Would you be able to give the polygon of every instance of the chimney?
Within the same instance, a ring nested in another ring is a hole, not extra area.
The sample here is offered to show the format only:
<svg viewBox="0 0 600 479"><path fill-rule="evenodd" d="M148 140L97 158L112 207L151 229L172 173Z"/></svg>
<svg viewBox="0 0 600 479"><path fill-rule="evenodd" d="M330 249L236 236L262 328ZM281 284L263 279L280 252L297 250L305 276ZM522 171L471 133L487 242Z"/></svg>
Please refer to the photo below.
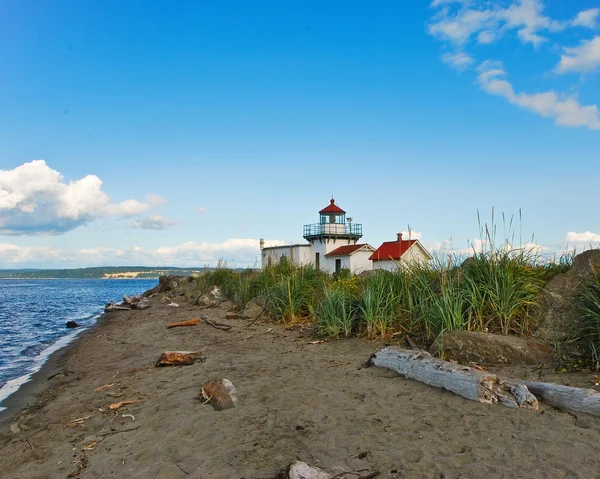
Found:
<svg viewBox="0 0 600 479"><path fill-rule="evenodd" d="M397 235L398 241L398 243L401 243L402 242L402 238L403 234L402 233L398 233Z"/></svg>
<svg viewBox="0 0 600 479"><path fill-rule="evenodd" d="M264 240L262 237L259 242L260 249L262 250L264 247Z"/></svg>

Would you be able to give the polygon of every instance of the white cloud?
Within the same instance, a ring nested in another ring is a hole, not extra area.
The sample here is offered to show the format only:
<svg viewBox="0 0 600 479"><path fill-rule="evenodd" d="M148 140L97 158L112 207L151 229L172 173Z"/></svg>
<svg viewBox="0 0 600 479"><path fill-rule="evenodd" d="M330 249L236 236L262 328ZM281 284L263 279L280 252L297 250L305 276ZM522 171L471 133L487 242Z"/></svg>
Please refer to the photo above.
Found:
<svg viewBox="0 0 600 479"><path fill-rule="evenodd" d="M584 244L600 243L600 234L595 233L588 231L582 233L572 232L571 231L566 233L565 241L568 243L586 243Z"/></svg>
<svg viewBox="0 0 600 479"><path fill-rule="evenodd" d="M458 70L463 70L467 68L474 62L473 58L463 52L456 53L446 53L442 55L442 61L448 64L452 67Z"/></svg>
<svg viewBox="0 0 600 479"><path fill-rule="evenodd" d="M197 212L200 213L205 213L207 210L207 208L203 206L197 206L196 209Z"/></svg>
<svg viewBox="0 0 600 479"><path fill-rule="evenodd" d="M545 4L540 0L514 0L507 4L499 1L479 0L465 2L434 1L431 6L440 9L429 27L430 34L458 45L466 44L476 33L479 43L488 44L499 38L506 31L515 30L519 39L524 43L530 43L537 46L548 39L539 32L551 32L560 30L564 28L563 24L543 14ZM458 7L452 8L456 3Z"/></svg>
<svg viewBox="0 0 600 479"><path fill-rule="evenodd" d="M148 209L150 205L132 199L119 203L110 203L110 199L101 189L102 182L96 175L90 175L78 180L65 183L61 174L47 166L43 160L36 160L22 165L12 170L0 170L0 234L11 235L20 235L61 234L95 219L111 215L127 217L134 216Z"/></svg>
<svg viewBox="0 0 600 479"><path fill-rule="evenodd" d="M554 92L530 93L515 93L512 84L505 79L506 73L500 63L487 61L483 63L479 69L478 83L488 93L504 97L511 103L534 112L544 117L553 118L557 125L572 127L584 126L594 130L600 129L600 117L597 105L581 106L575 97L560 96Z"/></svg>
<svg viewBox="0 0 600 479"><path fill-rule="evenodd" d="M497 35L493 32L488 30L484 30L478 34L477 39L479 44L488 44L492 43L497 39Z"/></svg>
<svg viewBox="0 0 600 479"><path fill-rule="evenodd" d="M591 29L595 29L598 25L597 21L600 14L600 8L593 8L579 12L575 19L570 23L574 26L586 27Z"/></svg>
<svg viewBox="0 0 600 479"><path fill-rule="evenodd" d="M0 263L15 265L18 264L24 264L34 262L44 262L49 260L58 259L62 254L61 250L45 246L39 247L25 247L7 243L0 243Z"/></svg>
<svg viewBox="0 0 600 479"><path fill-rule="evenodd" d="M154 249L147 249L137 246L125 249L97 248L85 248L78 251L79 262L87 265L92 264L99 265L130 264L154 266L193 266L216 265L219 260L223 259L238 266L259 266L260 260L260 252L259 239L238 239L234 238L219 243L199 243L190 241L173 246L165 246ZM281 240L265 240L265 247L286 244Z"/></svg>
<svg viewBox="0 0 600 479"><path fill-rule="evenodd" d="M162 230L170 228L176 226L180 224L180 222L164 218L162 215L150 215L146 217L129 223L132 228L143 229Z"/></svg>
<svg viewBox="0 0 600 479"><path fill-rule="evenodd" d="M595 69L600 66L600 36L597 36L590 40L584 41L577 47L571 48L564 48L565 54L561 55L561 59L556 69L559 73L574 72L584 73Z"/></svg>
<svg viewBox="0 0 600 479"><path fill-rule="evenodd" d="M146 203L151 206L156 207L156 206L160 206L166 203L166 200L162 197L158 195L154 194L148 194L146 197Z"/></svg>

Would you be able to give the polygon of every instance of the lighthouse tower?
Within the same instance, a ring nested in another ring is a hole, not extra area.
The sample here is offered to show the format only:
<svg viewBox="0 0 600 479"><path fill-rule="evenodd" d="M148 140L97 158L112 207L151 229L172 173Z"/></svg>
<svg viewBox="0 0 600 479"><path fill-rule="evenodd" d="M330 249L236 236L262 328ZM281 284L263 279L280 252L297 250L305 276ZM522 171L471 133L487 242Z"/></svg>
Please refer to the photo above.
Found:
<svg viewBox="0 0 600 479"><path fill-rule="evenodd" d="M335 204L335 200L332 198L329 205L319 211L320 219L319 223L304 225L303 232L303 237L310 243L313 256L313 263L319 268L324 258L324 256L344 245L355 245L362 236L362 224L353 223L352 218L346 218L346 212Z"/></svg>

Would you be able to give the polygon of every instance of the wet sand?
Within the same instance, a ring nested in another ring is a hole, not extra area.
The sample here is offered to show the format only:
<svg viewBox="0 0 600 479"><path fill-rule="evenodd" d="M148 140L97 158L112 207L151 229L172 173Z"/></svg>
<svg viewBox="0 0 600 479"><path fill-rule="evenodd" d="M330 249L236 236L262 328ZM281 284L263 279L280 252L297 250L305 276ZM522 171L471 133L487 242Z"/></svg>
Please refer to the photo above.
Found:
<svg viewBox="0 0 600 479"><path fill-rule="evenodd" d="M288 329L264 321L250 325L246 319L225 320L225 307L206 310L184 305L176 309L154 300L149 310L112 312L67 348L55 355L34 380L7 401L8 410L0 414L0 477L8 479L81 477L86 478L275 478L293 461L300 459L343 478L355 478L379 471L382 478L483 478L600 478L600 419L582 414L570 414L542 405L539 412L479 404L398 376L393 372L363 365L369 356L384 345L357 339L310 344L313 339L305 328ZM198 399L202 383L213 378L228 378L238 390L238 408L218 412ZM190 366L159 368L153 366L161 352L168 350L198 350L206 360ZM233 325L229 333L204 324L166 330L166 324L201 316ZM535 368L512 368L509 373L539 378ZM118 401L138 401L113 412L107 406Z"/></svg>

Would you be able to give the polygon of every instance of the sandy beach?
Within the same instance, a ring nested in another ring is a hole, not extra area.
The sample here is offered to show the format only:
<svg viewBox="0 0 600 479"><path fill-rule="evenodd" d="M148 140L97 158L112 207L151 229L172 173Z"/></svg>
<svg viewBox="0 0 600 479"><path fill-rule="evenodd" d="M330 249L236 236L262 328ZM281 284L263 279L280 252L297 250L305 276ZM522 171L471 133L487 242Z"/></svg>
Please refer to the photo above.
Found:
<svg viewBox="0 0 600 479"><path fill-rule="evenodd" d="M183 304L176 309L153 299L151 308L143 311L120 311L107 314L91 329L54 357L36 377L6 402L7 410L0 414L0 476L7 479L46 478L277 478L296 459L321 467L336 477L356 478L379 472L381 478L478 478L492 475L496 478L600 478L600 420L591 416L561 412L542 404L539 412L479 404L398 376L389 370L363 366L370 355L385 344L356 339L316 343L306 327L287 328L261 320L253 324L243 319L225 320L227 305L205 310ZM229 378L237 388L239 404L236 408L218 412L199 399L200 385L212 378ZM200 351L205 360L189 366L154 368L157 357L166 350ZM165 329L168 323L196 318L202 314L233 327L230 331L219 330L202 323L192 327ZM532 367L509 371L539 380L541 373ZM108 405L120 401L137 401L113 412ZM561 375L559 381L577 381Z"/></svg>

